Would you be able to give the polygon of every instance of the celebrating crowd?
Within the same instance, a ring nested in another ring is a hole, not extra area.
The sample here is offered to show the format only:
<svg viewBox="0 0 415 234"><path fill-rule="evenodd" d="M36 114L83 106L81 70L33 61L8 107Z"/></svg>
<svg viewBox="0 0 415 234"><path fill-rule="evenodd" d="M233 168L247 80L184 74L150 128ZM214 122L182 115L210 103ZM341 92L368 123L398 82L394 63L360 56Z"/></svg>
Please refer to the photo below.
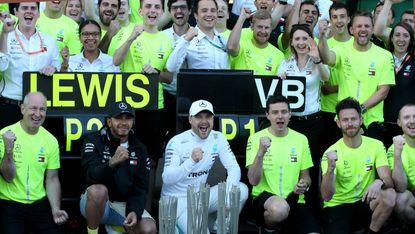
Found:
<svg viewBox="0 0 415 234"><path fill-rule="evenodd" d="M157 109L147 111L136 111L125 100L109 104L104 127L86 136L80 152L86 185L79 200L80 213L85 217L88 234L97 233L102 223L109 233L157 233L155 211L150 210L152 199L159 196L154 192L156 167L163 167L161 195L178 197L176 233L187 233L187 185L205 183L215 161L219 159L226 171L227 192L235 185L240 189L240 210L248 205L260 233L350 233L360 229L368 233L379 233L389 218L402 220L401 231L409 233L415 222L415 96L414 19L413 9L396 16L393 6L404 0L384 0L377 3L372 12L352 8L358 1L302 0L234 0L231 12L227 0L55 0L44 2L25 2L0 5L0 233L63 233L62 226L70 217L61 207L61 184L59 180L60 156L58 140L43 127L47 111L47 99L41 92L23 93L23 72L30 71L52 76L56 72L122 72L152 74L158 78ZM256 75L278 76L283 81L294 76L305 77L304 111L292 112L288 98L277 94L267 97L265 114L267 126L248 137L245 156L248 181L241 182L241 169L225 136L214 129L215 103L200 99L191 103L188 119L190 129L176 135L176 110L177 76L182 68L250 70ZM209 199L209 232L217 233L218 186L212 186Z"/></svg>

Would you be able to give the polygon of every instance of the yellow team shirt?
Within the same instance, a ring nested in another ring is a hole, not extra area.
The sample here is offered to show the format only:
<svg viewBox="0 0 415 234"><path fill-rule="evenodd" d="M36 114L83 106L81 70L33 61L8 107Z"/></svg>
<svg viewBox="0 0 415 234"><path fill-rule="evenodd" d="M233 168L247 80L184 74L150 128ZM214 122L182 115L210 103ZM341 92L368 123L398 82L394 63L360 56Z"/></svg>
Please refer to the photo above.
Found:
<svg viewBox="0 0 415 234"><path fill-rule="evenodd" d="M238 55L232 59L232 69L239 70L253 70L254 74L259 75L277 75L278 69L281 63L284 59L284 54L275 47L269 43L265 48L259 48L254 45L252 41L254 37L251 37L251 40L240 40L240 50Z"/></svg>
<svg viewBox="0 0 415 234"><path fill-rule="evenodd" d="M140 5L140 1L129 1L131 16L130 21L136 24L143 24L143 18L139 13Z"/></svg>
<svg viewBox="0 0 415 234"><path fill-rule="evenodd" d="M383 143L375 139L364 136L362 136L362 144L357 148L349 148L341 138L324 153L321 163L321 167L323 175L326 174L328 165L327 160L327 152L334 150L336 150L338 159L336 162L336 167L334 171L335 177L335 192L331 200L324 202L324 207L331 207L347 203L354 203L362 199L363 193L376 178L376 168L383 166L388 166L385 147L384 147Z"/></svg>
<svg viewBox="0 0 415 234"><path fill-rule="evenodd" d="M287 198L294 190L295 186L299 180L300 172L313 166L311 155L307 138L303 135L291 129L288 130L288 134L283 137L277 137L271 134L267 128L256 133L250 136L248 140L246 152L246 167L248 167L254 163L259 147L260 138L266 136L270 138L272 142L270 147L263 157L263 174L259 183L252 188L252 196L256 197L265 191L276 195L280 197ZM299 198L299 203L304 203L304 197L302 194Z"/></svg>
<svg viewBox="0 0 415 234"><path fill-rule="evenodd" d="M135 25L134 23L130 22L130 24L124 27L121 27L121 28L113 38L112 38L108 49L108 53L106 54L113 56L118 48L128 39L134 29Z"/></svg>
<svg viewBox="0 0 415 234"><path fill-rule="evenodd" d="M413 190L415 187L415 148L411 148L408 144L403 145L403 150L401 154L401 158L403 166L403 168L407 177L408 183L408 190ZM394 145L392 145L388 150L387 154L389 165L393 171L394 166Z"/></svg>
<svg viewBox="0 0 415 234"><path fill-rule="evenodd" d="M78 30L79 26L74 20L64 15L57 19L48 18L42 11L38 20L36 26L40 31L48 34L55 38L57 43L59 52L67 45L70 54L79 54L81 51L82 45L79 38L79 34Z"/></svg>
<svg viewBox="0 0 415 234"><path fill-rule="evenodd" d="M16 134L16 140L14 146L14 159L16 167L16 175L12 182L8 184L0 175L0 199L15 201L26 204L30 204L41 199L46 196L46 192L44 184L46 170L59 169L60 165L59 158L59 147L56 138L44 128L40 127L39 132L34 135L27 134L22 128L20 122L14 124L2 129L0 132L1 135L10 129ZM4 158L4 145L3 138L0 138L0 159Z"/></svg>
<svg viewBox="0 0 415 234"><path fill-rule="evenodd" d="M342 100L350 96L363 103L376 92L380 85L395 85L394 63L392 55L389 51L383 49L373 44L369 50L364 52L358 51L352 45L348 46L339 46L332 49L336 54L336 61L333 67L335 69L340 70L343 78L338 80L339 87L338 96L338 100ZM383 100L375 106L369 109L363 116L365 126L367 127L373 122L383 122Z"/></svg>
<svg viewBox="0 0 415 234"><path fill-rule="evenodd" d="M157 32L156 34L152 34L144 31L131 45L126 57L124 61L120 67L122 72L141 72L144 64L150 64L152 67L162 71L166 69L167 60L172 51L172 44L171 40L168 35L162 32ZM159 82L158 89L158 108L160 109L164 108L163 88L161 82Z"/></svg>
<svg viewBox="0 0 415 234"><path fill-rule="evenodd" d="M335 113L335 107L338 101L338 93L333 93L326 95L324 95L321 91L320 96L321 110L325 112ZM341 76L341 74L339 70L338 69L330 68L330 75L329 80L325 82L325 84L330 85L338 85L338 81ZM351 38L347 41L343 42L338 41L331 37L331 38L327 40L328 48L332 48L336 46L345 46L352 45L353 43L353 38Z"/></svg>

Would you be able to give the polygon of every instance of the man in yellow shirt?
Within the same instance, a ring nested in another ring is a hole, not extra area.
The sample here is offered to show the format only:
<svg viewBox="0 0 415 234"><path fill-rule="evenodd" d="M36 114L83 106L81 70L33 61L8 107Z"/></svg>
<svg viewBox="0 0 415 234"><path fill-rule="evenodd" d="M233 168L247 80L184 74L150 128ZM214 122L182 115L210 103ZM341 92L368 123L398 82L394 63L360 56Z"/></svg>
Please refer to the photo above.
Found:
<svg viewBox="0 0 415 234"><path fill-rule="evenodd" d="M63 233L58 225L63 224L68 218L67 213L60 208L61 191L58 170L60 166L59 157L59 146L55 137L45 129L42 126L46 116L46 98L40 92L34 92L26 95L20 109L24 117L18 122L4 128L0 131L0 207L0 233L26 233L30 230L36 233L45 233L52 234Z"/></svg>
<svg viewBox="0 0 415 234"><path fill-rule="evenodd" d="M339 140L327 150L323 156L321 164L322 177L321 188L321 194L324 201L324 225L325 233L350 233L361 228L368 228L370 232L378 232L381 228L392 212L395 205L396 194L393 188L393 183L387 160L385 148L381 142L375 139L360 135L360 128L363 122L360 104L354 99L349 97L341 101L336 105L337 123L338 127L342 130L343 138Z"/></svg>
<svg viewBox="0 0 415 234"><path fill-rule="evenodd" d="M253 207L258 224L262 226L261 233L274 233L277 229L281 229L286 224L300 233L305 233L320 232L319 227L316 223L313 217L304 203L304 195L308 190L311 184L311 179L309 173L309 168L313 166L307 138L303 135L287 127L291 116L291 111L288 100L282 96L270 96L267 101L266 110L265 114L271 125L269 127L250 136L248 140L246 154L246 166L248 169L248 178L250 183L253 187L252 191L253 201ZM303 225L296 225L300 219Z"/></svg>
<svg viewBox="0 0 415 234"><path fill-rule="evenodd" d="M415 164L415 104L407 104L401 108L397 124L401 127L404 134L393 137L393 144L388 151L388 156L389 164L392 170L392 176L397 194L395 212L406 224L415 223L415 199L414 195L415 189L415 171L413 168Z"/></svg>
<svg viewBox="0 0 415 234"><path fill-rule="evenodd" d="M268 42L272 29L272 18L269 12L270 11L262 10L257 11L253 16L251 28L252 30L252 35L250 40L241 40L241 33L243 24L247 18L251 17L250 13L245 8L241 8L241 13L229 37L227 44L228 52L233 58L232 65L232 69L249 70L253 70L253 74L264 75L277 75L279 66L284 59L284 54Z"/></svg>
<svg viewBox="0 0 415 234"><path fill-rule="evenodd" d="M373 30L373 23L371 14L366 11L358 11L352 16L350 31L354 39L353 45L339 47L335 47L330 50L327 43L327 39L330 32L327 25L320 31L319 46L320 54L325 64L336 69L342 74L342 78L338 80L338 101L351 96L361 103L364 125L366 129L365 135L376 139L383 140L382 137L383 128L382 124L384 120L383 115L383 101L389 92L390 86L395 85L394 65L393 58L391 53L373 44L370 40Z"/></svg>

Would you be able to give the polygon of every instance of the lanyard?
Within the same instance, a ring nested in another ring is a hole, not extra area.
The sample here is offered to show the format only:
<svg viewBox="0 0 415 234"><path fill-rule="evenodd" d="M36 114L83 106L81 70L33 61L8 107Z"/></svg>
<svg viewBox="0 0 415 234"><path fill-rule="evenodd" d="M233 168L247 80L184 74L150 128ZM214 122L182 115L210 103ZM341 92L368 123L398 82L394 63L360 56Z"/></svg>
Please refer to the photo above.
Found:
<svg viewBox="0 0 415 234"><path fill-rule="evenodd" d="M27 52L24 47L23 43L22 43L20 38L16 31L15 32L15 36L21 47L23 51L24 52L28 54L29 55L33 55L42 53L47 51L47 48L45 47L43 47L43 41L39 33L38 34L40 41L40 49L39 51L31 52Z"/></svg>
<svg viewBox="0 0 415 234"><path fill-rule="evenodd" d="M399 74L398 73L402 68L406 62L410 59L411 55L411 54L408 53L405 58L402 62L400 66L398 67L400 68L395 68L395 74Z"/></svg>
<svg viewBox="0 0 415 234"><path fill-rule="evenodd" d="M220 46L213 42L208 38L207 39L210 44L216 48L217 48L225 52L227 52L226 46L224 44L222 40L220 35L217 35L219 41L221 45L222 46Z"/></svg>

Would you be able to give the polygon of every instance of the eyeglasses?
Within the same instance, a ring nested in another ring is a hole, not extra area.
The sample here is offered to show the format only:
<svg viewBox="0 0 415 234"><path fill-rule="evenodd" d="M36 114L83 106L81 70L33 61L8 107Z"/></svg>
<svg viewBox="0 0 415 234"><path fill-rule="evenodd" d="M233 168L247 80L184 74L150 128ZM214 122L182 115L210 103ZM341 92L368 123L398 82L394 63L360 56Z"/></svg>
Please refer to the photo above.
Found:
<svg viewBox="0 0 415 234"><path fill-rule="evenodd" d="M85 38L89 38L91 36L94 38L96 38L100 36L100 32L81 32L81 36Z"/></svg>
<svg viewBox="0 0 415 234"><path fill-rule="evenodd" d="M179 9L182 11L186 10L187 9L189 8L185 5L180 5L178 6L171 6L171 10L176 11Z"/></svg>

